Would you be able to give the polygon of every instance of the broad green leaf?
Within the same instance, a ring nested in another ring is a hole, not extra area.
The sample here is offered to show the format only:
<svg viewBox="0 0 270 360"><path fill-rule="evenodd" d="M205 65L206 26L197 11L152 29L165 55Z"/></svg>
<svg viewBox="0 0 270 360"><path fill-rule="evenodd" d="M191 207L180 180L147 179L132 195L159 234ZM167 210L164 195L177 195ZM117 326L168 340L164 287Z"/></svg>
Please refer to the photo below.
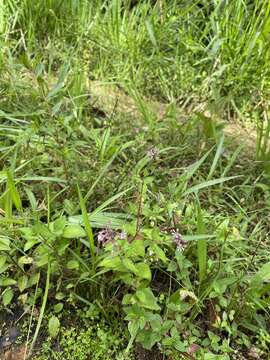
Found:
<svg viewBox="0 0 270 360"><path fill-rule="evenodd" d="M270 262L269 262L265 264L260 268L260 269L257 274L257 276L258 276L263 280L261 281L265 281L265 282L270 280Z"/></svg>
<svg viewBox="0 0 270 360"><path fill-rule="evenodd" d="M58 236L59 236L63 233L66 223L66 219L65 217L61 217L59 218L52 223L52 229L51 229L54 233L55 234Z"/></svg>
<svg viewBox="0 0 270 360"><path fill-rule="evenodd" d="M4 287L14 285L18 282L17 281L11 278L0 278L0 286Z"/></svg>
<svg viewBox="0 0 270 360"><path fill-rule="evenodd" d="M65 294L61 292L57 292L59 293L56 293L55 298L58 300L63 300L65 298Z"/></svg>
<svg viewBox="0 0 270 360"><path fill-rule="evenodd" d="M88 213L88 217L92 228L106 228L110 223L110 228L115 229L122 229L124 225L128 223L128 221L133 218L129 215L122 213L121 213L99 212L95 214L93 213ZM70 216L68 220L69 224L76 224L83 225L83 219L82 215L76 215L74 216Z"/></svg>
<svg viewBox="0 0 270 360"><path fill-rule="evenodd" d="M54 307L54 312L56 313L60 313L62 311L63 307L63 303L60 302L60 303L55 304Z"/></svg>
<svg viewBox="0 0 270 360"><path fill-rule="evenodd" d="M11 264L10 263L6 263L1 267L0 268L0 274L4 273L10 266L11 268Z"/></svg>
<svg viewBox="0 0 270 360"><path fill-rule="evenodd" d="M75 260L70 260L69 262L68 260L67 267L67 268L71 270L78 269L79 269L79 262Z"/></svg>
<svg viewBox="0 0 270 360"><path fill-rule="evenodd" d="M34 260L32 257L28 256L23 256L19 258L18 263L19 265L32 264Z"/></svg>
<svg viewBox="0 0 270 360"><path fill-rule="evenodd" d="M32 238L30 239L26 242L24 246L24 250L25 252L29 250L38 243L40 243L41 240L37 238Z"/></svg>
<svg viewBox="0 0 270 360"><path fill-rule="evenodd" d="M169 260L168 259L165 254L165 253L157 244L153 244L152 246L151 244L151 250L154 252L158 259L159 259L163 262L165 263Z"/></svg>
<svg viewBox="0 0 270 360"><path fill-rule="evenodd" d="M3 305L5 306L9 305L13 298L14 294L13 290L11 289L7 289L2 296Z"/></svg>
<svg viewBox="0 0 270 360"><path fill-rule="evenodd" d="M149 265L145 263L141 262L140 263L136 263L136 266L137 274L140 278L145 279L151 281L151 271Z"/></svg>
<svg viewBox="0 0 270 360"><path fill-rule="evenodd" d="M145 288L137 290L135 295L140 303L140 305L148 309L153 310L160 310L160 306L157 303L157 301L153 293L150 288Z"/></svg>
<svg viewBox="0 0 270 360"><path fill-rule="evenodd" d="M258 287L259 285L260 284L264 282L268 282L270 279L270 262L264 264L258 271L251 279L251 285L253 286L257 285Z"/></svg>
<svg viewBox="0 0 270 360"><path fill-rule="evenodd" d="M135 274L139 273L138 272L137 268L133 262L128 258L124 258L122 261L124 266L129 270Z"/></svg>
<svg viewBox="0 0 270 360"><path fill-rule="evenodd" d="M121 260L117 255L116 257L110 258L106 258L99 263L99 267L103 267L109 269L117 271L126 271L126 269Z"/></svg>
<svg viewBox="0 0 270 360"><path fill-rule="evenodd" d="M162 336L161 332L159 331L155 328L150 328L152 329L142 329L138 335L136 340L143 345L144 348L148 350L151 350L153 346L161 340Z"/></svg>
<svg viewBox="0 0 270 360"><path fill-rule="evenodd" d="M125 305L133 304L135 302L134 297L133 295L129 294L125 294L122 300L122 304Z"/></svg>
<svg viewBox="0 0 270 360"><path fill-rule="evenodd" d="M132 337L135 337L139 329L139 323L136 321L131 321L133 322L129 322L128 327L129 332Z"/></svg>
<svg viewBox="0 0 270 360"><path fill-rule="evenodd" d="M40 275L41 274L37 273L31 276L30 277L28 280L28 287L30 287L37 284L39 280L40 276Z"/></svg>
<svg viewBox="0 0 270 360"><path fill-rule="evenodd" d="M10 240L8 238L4 237L0 237L0 251L9 251L10 249Z"/></svg>
<svg viewBox="0 0 270 360"><path fill-rule="evenodd" d="M48 264L50 258L50 254L48 253L43 253L45 252L41 253L37 256L36 263L36 265L39 267L41 267L47 264Z"/></svg>
<svg viewBox="0 0 270 360"><path fill-rule="evenodd" d="M145 248L143 240L133 240L130 244L128 249L126 253L126 256L135 257L139 256L140 257L144 257L145 255Z"/></svg>
<svg viewBox="0 0 270 360"><path fill-rule="evenodd" d="M60 326L60 323L57 317L56 316L52 316L49 321L48 328L49 331L49 335L53 338L55 338L58 334Z"/></svg>
<svg viewBox="0 0 270 360"><path fill-rule="evenodd" d="M27 288L28 281L28 277L25 275L21 275L23 276L19 277L17 284L18 287L21 293L22 292Z"/></svg>
<svg viewBox="0 0 270 360"><path fill-rule="evenodd" d="M186 347L184 343L179 340L181 339L178 339L174 341L173 345L176 350L180 352L184 352L186 351Z"/></svg>
<svg viewBox="0 0 270 360"><path fill-rule="evenodd" d="M4 266L6 262L7 256L3 255L0 255L0 269Z"/></svg>
<svg viewBox="0 0 270 360"><path fill-rule="evenodd" d="M63 233L63 237L66 238L72 239L77 238L84 237L86 236L86 232L85 231L81 226L77 225L69 225L64 229Z"/></svg>

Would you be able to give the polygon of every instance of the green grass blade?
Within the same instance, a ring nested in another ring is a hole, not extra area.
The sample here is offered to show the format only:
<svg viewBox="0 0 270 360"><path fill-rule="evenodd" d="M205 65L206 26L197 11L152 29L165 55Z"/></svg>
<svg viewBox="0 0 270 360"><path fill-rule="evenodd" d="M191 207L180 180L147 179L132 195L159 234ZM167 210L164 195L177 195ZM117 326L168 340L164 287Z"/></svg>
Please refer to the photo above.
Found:
<svg viewBox="0 0 270 360"><path fill-rule="evenodd" d="M227 177L211 180L203 182L190 188L182 195L183 197L188 195L192 193L196 193L200 190L205 189L218 184L222 184L223 183L234 179L240 177L238 176L230 176L232 177Z"/></svg>
<svg viewBox="0 0 270 360"><path fill-rule="evenodd" d="M219 159L221 156L223 150L224 138L224 134L223 134L220 139L215 156L208 175L207 180L209 180L211 178L215 171L218 163Z"/></svg>
<svg viewBox="0 0 270 360"><path fill-rule="evenodd" d="M104 228L110 225L110 228L115 229L122 229L125 224L133 219L132 217L126 214L122 213L98 212L100 213L92 213L88 214L89 220L92 228ZM83 224L83 220L81 215L77 215L69 217L69 223L72 224L78 224L82 225Z"/></svg>
<svg viewBox="0 0 270 360"><path fill-rule="evenodd" d="M197 242L197 255L198 259L199 275L199 279L201 285L204 280L205 280L207 264L207 244L206 239L199 239ZM205 232L205 228L203 220L203 217L200 205L198 202L197 209L197 232L198 234L202 234Z"/></svg>
<svg viewBox="0 0 270 360"><path fill-rule="evenodd" d="M22 205L20 196L15 184L13 177L9 169L6 170L7 180L7 186L9 190L12 200L17 210L20 211L22 210Z"/></svg>
<svg viewBox="0 0 270 360"><path fill-rule="evenodd" d="M244 146L243 144L239 146L230 157L229 161L224 170L222 174L222 177L225 177L226 175L230 170L237 158L241 151L243 150Z"/></svg>
<svg viewBox="0 0 270 360"><path fill-rule="evenodd" d="M94 213L92 214L96 214L107 208L109 205L121 197L132 189L133 189L133 186L132 186L127 189L115 195L108 199L104 202L92 212Z"/></svg>
<svg viewBox="0 0 270 360"><path fill-rule="evenodd" d="M38 337L39 331L41 326L45 311L47 301L48 297L50 283L51 267L50 262L48 262L47 274L46 279L46 283L43 298L42 305L40 311L38 320L37 324L33 338L29 351L29 352L30 357L32 353L36 342Z"/></svg>
<svg viewBox="0 0 270 360"><path fill-rule="evenodd" d="M90 250L93 260L95 256L94 238L88 214L86 209L85 202L80 190L79 186L77 187L78 191L80 206L82 213L83 222L85 227L86 232L89 242Z"/></svg>

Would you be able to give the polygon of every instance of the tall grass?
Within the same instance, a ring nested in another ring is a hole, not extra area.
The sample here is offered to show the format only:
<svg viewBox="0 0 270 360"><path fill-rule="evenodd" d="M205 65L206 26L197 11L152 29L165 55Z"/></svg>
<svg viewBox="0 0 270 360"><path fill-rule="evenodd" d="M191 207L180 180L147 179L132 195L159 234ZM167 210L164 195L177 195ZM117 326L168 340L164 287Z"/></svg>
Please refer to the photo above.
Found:
<svg viewBox="0 0 270 360"><path fill-rule="evenodd" d="M4 18L9 19L12 35L21 38L29 50L38 43L45 44L62 39L80 51L89 51L91 59L89 63L90 68L96 75L122 83L133 81L146 92L168 100L175 99L179 101L192 91L224 108L229 104L233 107L241 107L252 95L253 91L266 92L269 86L269 47L270 25L269 16L270 6L267 0L244 1L240 0L230 1L223 0L209 1L173 1L165 0L155 3L148 1L139 1L132 8L128 2L118 0L108 1L66 0L38 0L34 2L27 0L20 1L9 0L3 8L6 13L1 15L3 25ZM156 80L154 86L152 80Z"/></svg>
<svg viewBox="0 0 270 360"><path fill-rule="evenodd" d="M169 293L183 284L186 306L198 301L191 313L172 301L171 311L183 311L183 319L177 318L180 326L191 323L212 300L219 318L227 305L227 293L232 304L246 299L245 292L251 279L245 273L255 273L268 256L267 231L267 211L269 192L262 173L257 177L238 158L243 146L232 150L211 117L217 114L225 119L234 117L246 121L246 117L257 125L256 159L265 162L269 160L269 102L270 74L269 69L270 3L265 0L194 0L125 1L121 0L0 0L0 138L1 144L0 167L0 222L3 228L0 243L4 252L2 274L9 273L16 280L8 283L3 304L8 305L18 291L25 291L28 266L23 277L14 265L33 256L33 271L41 272L40 286L45 288L43 302L32 345L34 346L45 312L49 288L59 274L59 289L63 287L72 301L76 298L88 305L99 301L107 319L115 316L114 309L120 314L120 300L125 291L132 291L138 284L138 295L150 295L150 301L161 291L150 283L165 278L164 286ZM93 106L90 82L96 79L115 84L132 98L140 115L133 118L115 109L108 114L101 109L99 116ZM107 254L102 241L98 241L97 228L113 231L114 236L122 236L123 251L128 253L124 268L120 263L125 254L117 244ZM122 285L116 284L112 270L106 279L100 278L108 269L98 270L101 256L110 260L115 251L120 251L117 258ZM148 105L149 97L172 105L162 119ZM238 313L252 324L257 315L256 303L248 301ZM264 305L264 297L256 289L248 295ZM187 122L179 121L179 116L187 109L190 115ZM259 285L270 279L263 268ZM214 324L229 332L234 324ZM138 245L133 260L130 248L132 242ZM11 265L6 260L11 247ZM199 103L202 110L192 113ZM156 301L165 306L162 296ZM18 278L19 288L12 291ZM200 122L206 120L203 132ZM45 281L46 264L48 269L46 285ZM257 327L252 330L256 337Z"/></svg>

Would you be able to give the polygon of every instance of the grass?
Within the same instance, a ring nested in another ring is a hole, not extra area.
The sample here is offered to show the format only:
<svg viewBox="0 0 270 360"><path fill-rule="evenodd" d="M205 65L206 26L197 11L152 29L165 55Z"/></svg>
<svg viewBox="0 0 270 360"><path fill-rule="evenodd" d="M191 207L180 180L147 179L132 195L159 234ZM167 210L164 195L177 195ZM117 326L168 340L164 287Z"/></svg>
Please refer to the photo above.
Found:
<svg viewBox="0 0 270 360"><path fill-rule="evenodd" d="M0 187L0 281L2 310L15 313L23 309L24 315L17 323L23 329L21 341L27 345L25 353L44 359L88 358L90 348L92 358L141 359L145 357L169 359L239 359L269 357L269 150L269 3L265 1L129 1L45 0L37 2L9 0L0 2L0 121ZM94 329L98 322L101 330Z"/></svg>

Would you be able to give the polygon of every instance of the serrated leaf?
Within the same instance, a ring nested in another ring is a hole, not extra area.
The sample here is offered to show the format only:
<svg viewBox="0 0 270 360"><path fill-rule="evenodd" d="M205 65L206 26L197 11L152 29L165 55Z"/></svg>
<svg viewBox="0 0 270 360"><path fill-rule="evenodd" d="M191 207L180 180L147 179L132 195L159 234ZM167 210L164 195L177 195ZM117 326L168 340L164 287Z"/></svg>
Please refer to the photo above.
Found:
<svg viewBox="0 0 270 360"><path fill-rule="evenodd" d="M60 323L57 317L56 316L52 316L49 321L48 327L49 333L49 335L53 338L54 338L58 335L60 327Z"/></svg>
<svg viewBox="0 0 270 360"><path fill-rule="evenodd" d="M124 305L128 305L134 303L134 299L133 295L129 294L125 294L122 300L122 304Z"/></svg>
<svg viewBox="0 0 270 360"><path fill-rule="evenodd" d="M168 261L168 259L165 254L165 253L158 245L154 244L151 247L151 248L157 257L158 258L163 262L164 262L164 263Z"/></svg>
<svg viewBox="0 0 270 360"><path fill-rule="evenodd" d="M81 226L77 225L70 225L66 227L65 228L63 232L63 237L66 238L72 239L77 238L84 237L86 236L86 232L85 231Z"/></svg>
<svg viewBox="0 0 270 360"><path fill-rule="evenodd" d="M151 281L151 271L149 265L145 263L141 262L136 264L137 274L140 278L145 279Z"/></svg>
<svg viewBox="0 0 270 360"><path fill-rule="evenodd" d="M134 257L141 256L139 257L144 257L145 255L145 248L143 240L142 240L136 239L138 240L133 240L129 246L129 247L126 253L126 256Z"/></svg>
<svg viewBox="0 0 270 360"><path fill-rule="evenodd" d="M140 305L148 309L153 310L160 310L160 306L157 303L157 301L153 293L150 288L144 288L136 291L136 296L138 300L140 303Z"/></svg>
<svg viewBox="0 0 270 360"><path fill-rule="evenodd" d="M133 262L128 258L124 258L122 261L123 265L128 269L126 270L129 270L135 274L137 274L138 271L137 268Z"/></svg>

